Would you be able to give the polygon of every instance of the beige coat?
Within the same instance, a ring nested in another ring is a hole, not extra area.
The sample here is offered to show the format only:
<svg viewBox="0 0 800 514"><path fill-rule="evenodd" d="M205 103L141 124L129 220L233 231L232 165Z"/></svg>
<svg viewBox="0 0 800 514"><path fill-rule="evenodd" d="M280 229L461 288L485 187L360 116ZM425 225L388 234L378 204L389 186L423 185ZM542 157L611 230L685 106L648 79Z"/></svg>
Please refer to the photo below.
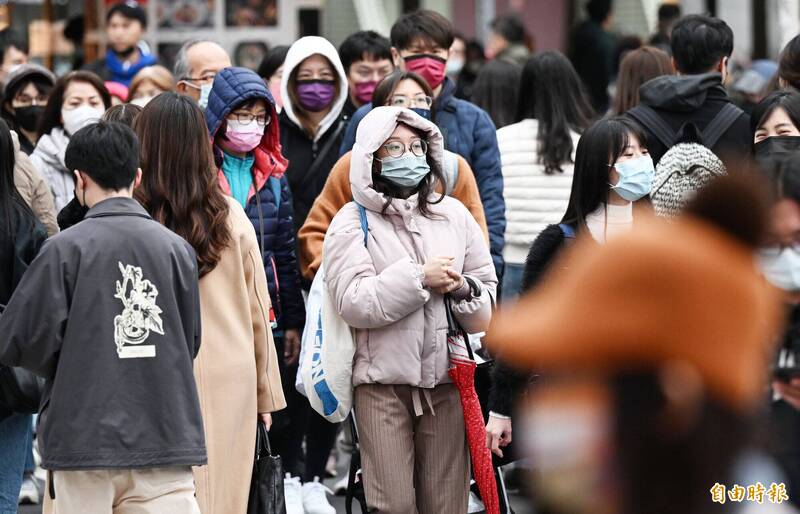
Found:
<svg viewBox="0 0 800 514"><path fill-rule="evenodd" d="M252 471L258 413L274 412L286 406L282 390L275 347L269 323L270 300L264 268L254 229L240 205L228 197L232 240L215 269L200 280L200 297L202 317L202 343L194 368L204 423L209 466L194 468L197 496L202 514L245 514Z"/></svg>
<svg viewBox="0 0 800 514"><path fill-rule="evenodd" d="M52 194L48 185L28 157L20 149L17 134L12 131L12 137L14 144L15 152L14 183L21 196L30 207L34 214L42 223L51 237L59 231L56 219L56 213Z"/></svg>

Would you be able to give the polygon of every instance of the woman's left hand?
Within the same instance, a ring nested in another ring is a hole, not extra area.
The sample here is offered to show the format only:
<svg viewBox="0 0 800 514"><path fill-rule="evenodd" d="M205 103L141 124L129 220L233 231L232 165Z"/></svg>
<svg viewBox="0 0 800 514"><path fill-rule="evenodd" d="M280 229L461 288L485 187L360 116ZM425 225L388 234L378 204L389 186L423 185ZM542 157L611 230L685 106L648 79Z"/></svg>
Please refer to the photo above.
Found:
<svg viewBox="0 0 800 514"><path fill-rule="evenodd" d="M258 417L261 422L263 422L268 432L271 429L272 421L271 413L259 413Z"/></svg>
<svg viewBox="0 0 800 514"><path fill-rule="evenodd" d="M441 287L432 289L435 293L443 295L459 289L463 286L465 280L459 272L452 268L448 268L446 272L451 281L445 285Z"/></svg>

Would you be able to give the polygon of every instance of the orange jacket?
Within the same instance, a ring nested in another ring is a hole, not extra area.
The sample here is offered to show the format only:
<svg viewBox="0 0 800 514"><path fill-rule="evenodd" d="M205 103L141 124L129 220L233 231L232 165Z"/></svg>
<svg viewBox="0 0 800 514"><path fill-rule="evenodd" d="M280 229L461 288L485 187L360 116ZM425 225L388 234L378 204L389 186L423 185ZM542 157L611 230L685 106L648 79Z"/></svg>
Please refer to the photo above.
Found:
<svg viewBox="0 0 800 514"><path fill-rule="evenodd" d="M309 280L313 279L322 261L322 250L324 237L333 218L342 207L353 200L350 182L350 151L341 157L333 167L321 193L316 199L303 226L298 233L300 262L302 275ZM488 245L488 230L482 204L474 175L469 165L462 157L458 155L458 178L452 193L453 197L461 201L473 216L481 228Z"/></svg>

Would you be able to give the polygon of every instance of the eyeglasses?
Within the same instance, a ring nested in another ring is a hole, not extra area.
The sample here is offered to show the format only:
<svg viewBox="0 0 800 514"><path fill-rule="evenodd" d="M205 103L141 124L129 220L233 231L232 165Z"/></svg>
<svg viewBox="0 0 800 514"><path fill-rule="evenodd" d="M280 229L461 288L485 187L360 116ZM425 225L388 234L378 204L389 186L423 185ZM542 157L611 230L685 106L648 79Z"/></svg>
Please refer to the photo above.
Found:
<svg viewBox="0 0 800 514"><path fill-rule="evenodd" d="M426 141L418 139L411 142L408 147L403 143L399 141L393 141L385 144L381 147L386 150L390 157L394 157L395 158L400 157L405 154L407 147L410 152L417 157L421 157L427 154L428 146Z"/></svg>
<svg viewBox="0 0 800 514"><path fill-rule="evenodd" d="M43 106L47 104L48 99L48 95L40 95L34 98L26 94L21 94L13 99L12 107L26 107L34 105L39 106Z"/></svg>
<svg viewBox="0 0 800 514"><path fill-rule="evenodd" d="M269 114L255 115L251 113L247 112L235 112L231 113L228 119L236 120L240 123L244 125L250 124L254 119L259 126L265 126L269 124L271 120Z"/></svg>
<svg viewBox="0 0 800 514"><path fill-rule="evenodd" d="M430 108L433 101L431 97L419 95L412 98L402 95L394 95L391 100L391 106L407 108Z"/></svg>
<svg viewBox="0 0 800 514"><path fill-rule="evenodd" d="M187 76L182 78L181 80L189 82L196 82L202 85L213 83L214 77L215 79L216 74L207 74L201 77L189 77Z"/></svg>

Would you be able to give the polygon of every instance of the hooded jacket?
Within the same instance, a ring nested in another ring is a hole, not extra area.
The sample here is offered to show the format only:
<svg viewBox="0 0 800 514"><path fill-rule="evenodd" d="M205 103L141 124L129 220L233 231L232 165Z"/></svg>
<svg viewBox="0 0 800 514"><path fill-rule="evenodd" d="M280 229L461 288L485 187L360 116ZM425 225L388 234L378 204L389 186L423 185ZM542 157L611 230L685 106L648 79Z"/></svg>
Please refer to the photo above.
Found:
<svg viewBox="0 0 800 514"><path fill-rule="evenodd" d="M74 196L74 179L72 173L67 169L64 161L66 149L69 142L69 137L61 126L52 129L50 133L41 136L30 158L33 163L49 185L52 193L56 211L60 211Z"/></svg>
<svg viewBox="0 0 800 514"><path fill-rule="evenodd" d="M336 48L326 39L316 36L308 36L300 39L291 46L286 56L281 84L281 94L285 103L280 115L281 143L289 163L286 173L293 196L295 232L300 230L316 198L322 190L328 175L339 156L338 149L344 130L346 119L343 113L343 108L348 96L347 78ZM338 94L333 100L330 111L321 121L315 134L312 138L303 130L295 112L296 107L290 99L289 89L289 81L298 66L307 58L317 53L330 61L338 78L339 87ZM319 158L320 164L312 174L308 174L313 162ZM326 153L320 155L324 148Z"/></svg>
<svg viewBox="0 0 800 514"><path fill-rule="evenodd" d="M697 75L668 75L655 78L642 85L640 89L641 104L649 106L677 133L685 123L693 123L699 131L703 131L724 106L731 102L724 87L719 72ZM749 123L749 116L742 111L739 116L711 150L727 164L750 153L752 145L752 135ZM668 149L648 128L644 127L647 137L647 147L656 165Z"/></svg>
<svg viewBox="0 0 800 514"><path fill-rule="evenodd" d="M434 103L435 118L444 138L445 148L464 157L474 172L478 185L490 236L490 247L496 271L500 273L503 267L503 252L506 223L505 202L503 192L503 178L495 126L486 112L473 104L455 97L455 85L450 78L446 78L441 91ZM351 150L356 138L356 132L361 120L373 109L372 104L365 104L354 114L349 124L340 148L340 156Z"/></svg>
<svg viewBox="0 0 800 514"><path fill-rule="evenodd" d="M418 209L418 196L414 195L405 200L394 199L386 206L388 198L374 189L372 178L373 155L401 122L427 133L429 156L441 163L443 152L443 137L436 126L409 110L393 107L378 107L362 120L351 155L350 180L354 200L366 209L368 232L366 246L356 203L346 204L333 219L323 244L323 265L326 271L326 283L332 299L343 319L357 330L357 347L354 361L353 384L390 384L429 388L450 381L448 374L447 322L443 296L432 292L423 286L423 264L433 257L445 255L455 256L453 268L475 281L481 293L473 297L467 288L454 293L453 313L469 333L481 332L488 326L497 279L489 251L478 224L461 202L447 196L431 207L431 218L422 216ZM438 200L440 195L433 193L431 199Z"/></svg>
<svg viewBox="0 0 800 514"><path fill-rule="evenodd" d="M39 436L44 468L52 470L132 468L206 464L206 453L202 420L192 365L200 347L200 308L196 254L187 242L151 219L142 207L132 198L109 198L91 207L84 221L47 241L23 277L0 320L0 363L27 368L47 380L39 418Z"/></svg>
<svg viewBox="0 0 800 514"><path fill-rule="evenodd" d="M218 168L218 180L223 191L230 196L231 186L222 170L223 150L214 143L219 133L226 128L225 119L235 107L247 101L258 99L266 101L271 117L260 143L253 151L255 161L252 169L253 183L247 196L245 211L255 230L260 247L268 281L269 291L276 318L281 329L300 329L304 326L305 313L295 249L292 196L286 176L287 160L282 156L277 115L272 96L261 78L250 70L243 68L225 68L216 75L209 98L206 114L207 125L214 149L215 162ZM280 190L280 198L276 198L274 192Z"/></svg>

